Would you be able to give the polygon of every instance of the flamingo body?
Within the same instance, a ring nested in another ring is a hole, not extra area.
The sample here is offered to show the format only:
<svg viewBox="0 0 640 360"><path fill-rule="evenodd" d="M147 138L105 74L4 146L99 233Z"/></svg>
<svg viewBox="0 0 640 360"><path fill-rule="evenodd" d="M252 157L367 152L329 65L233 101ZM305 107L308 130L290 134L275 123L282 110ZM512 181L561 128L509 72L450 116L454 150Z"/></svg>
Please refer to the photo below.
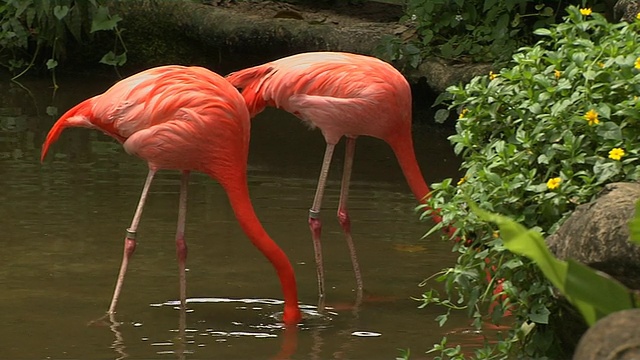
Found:
<svg viewBox="0 0 640 360"><path fill-rule="evenodd" d="M319 214L328 171L334 147L343 136L347 139L338 218L347 238L359 292L362 286L350 232L350 221L346 205L356 138L363 135L378 138L388 143L394 152L409 186L417 200L423 203L428 195L429 189L422 175L414 153L411 129L412 125L412 110L411 89L405 78L391 65L376 58L356 54L333 52L312 52L294 55L229 74L226 79L241 90L252 116L258 114L267 106L281 108L295 115L314 128L320 128L327 145L314 201L309 213L309 223L312 234L317 267L320 298L324 296L324 286L320 240L321 225ZM442 220L434 211L431 216L436 223ZM452 235L453 229L445 229Z"/></svg>
<svg viewBox="0 0 640 360"><path fill-rule="evenodd" d="M241 97L232 95L238 92L220 76L206 69L196 67L164 66L145 71L118 82L104 93L84 101L64 114L55 124L45 141L42 152L42 159L46 155L49 145L56 140L62 130L67 127L85 127L99 130L121 142L128 153L146 160L151 166L159 169L194 170L213 175L220 182L230 164L246 164L249 140L249 115Z"/></svg>
<svg viewBox="0 0 640 360"><path fill-rule="evenodd" d="M262 111L266 105L282 108L322 131L327 143L336 144L342 136L351 136L368 135L387 141L392 141L400 134L411 133L411 95L410 88L404 77L389 64L375 58L347 53L321 52L313 52L295 55L231 74L227 78L232 84L242 89L252 116Z"/></svg>
<svg viewBox="0 0 640 360"><path fill-rule="evenodd" d="M343 136L353 138L363 135L381 139L391 146L413 193L420 202L430 191L423 178L415 157L411 132L412 121L411 90L407 81L393 66L376 58L355 54L335 52L311 52L294 55L254 67L234 72L226 77L229 82L241 89L252 117L261 112L267 105L281 108L295 115L311 126L319 128L328 144L336 145Z"/></svg>
<svg viewBox="0 0 640 360"><path fill-rule="evenodd" d="M137 211L126 239L121 271L109 312L115 311L115 306L129 258L135 247L135 231L141 213L148 188L155 172L160 169L170 169L183 171L183 178L176 245L181 274L181 301L184 306L184 263L186 256L186 244L184 240L184 220L186 208L186 186L188 173L193 170L206 173L219 182L225 190L239 223L254 245L271 261L279 276L285 299L284 322L295 323L301 318L293 269L285 254L266 233L256 216L248 195L246 172L250 130L249 113L243 98L236 89L219 75L201 67L164 66L147 70L120 81L105 92L82 102L68 111L54 124L45 141L42 150L42 161L50 146L66 127L85 127L99 130L119 141L127 152L146 160L150 170Z"/></svg>

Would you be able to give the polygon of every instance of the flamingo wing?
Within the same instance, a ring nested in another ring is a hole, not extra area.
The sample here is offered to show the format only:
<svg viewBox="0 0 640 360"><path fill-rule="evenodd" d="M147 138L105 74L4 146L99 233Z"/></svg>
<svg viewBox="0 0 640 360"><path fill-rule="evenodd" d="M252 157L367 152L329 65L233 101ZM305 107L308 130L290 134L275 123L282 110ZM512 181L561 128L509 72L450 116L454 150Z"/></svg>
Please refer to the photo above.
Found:
<svg viewBox="0 0 640 360"><path fill-rule="evenodd" d="M265 106L275 106L297 115L313 126L317 126L325 133L336 133L331 138L341 136L335 130L339 128L344 129L341 135L368 135L384 139L398 127L406 127L411 118L411 93L409 85L402 75L389 64L375 58L353 54L334 52L312 52L294 55L262 65L232 73L226 77L234 86L240 88L253 116L263 110Z"/></svg>
<svg viewBox="0 0 640 360"><path fill-rule="evenodd" d="M205 170L203 157L196 155L205 151L210 154L220 152L227 154L235 151L240 158L248 151L249 133L249 114L242 98L232 86L220 76L204 68L176 66L163 66L142 72L118 82L104 93L87 100L68 111L54 124L43 146L42 155L43 159L49 147L66 127L83 127L97 129L121 142L128 153L137 155L160 168ZM232 143L227 139L243 139Z"/></svg>
<svg viewBox="0 0 640 360"><path fill-rule="evenodd" d="M286 109L312 126L317 126L322 132L327 143L333 144L337 144L342 136L356 137L360 135L368 135L368 119L376 116L375 112L370 111L375 108L371 106L371 101L363 98L345 98L300 94L296 94L291 96L288 100Z"/></svg>

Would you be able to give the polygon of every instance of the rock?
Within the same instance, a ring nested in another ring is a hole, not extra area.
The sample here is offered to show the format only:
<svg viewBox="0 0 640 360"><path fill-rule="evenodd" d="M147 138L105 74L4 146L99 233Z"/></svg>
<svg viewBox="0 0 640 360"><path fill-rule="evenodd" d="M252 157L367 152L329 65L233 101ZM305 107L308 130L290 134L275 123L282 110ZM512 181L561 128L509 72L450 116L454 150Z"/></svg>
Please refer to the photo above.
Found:
<svg viewBox="0 0 640 360"><path fill-rule="evenodd" d="M555 234L548 237L546 242L552 252L560 259L571 258L611 275L632 289L640 289L640 247L629 242L629 236L628 222L633 218L635 211L635 204L640 198L640 183L613 183L605 186L597 200L587 204L580 205L558 230Z"/></svg>
<svg viewBox="0 0 640 360"><path fill-rule="evenodd" d="M625 21L631 23L635 21L637 16L640 11L640 1L636 0L618 0L613 8L613 13L614 21Z"/></svg>
<svg viewBox="0 0 640 360"><path fill-rule="evenodd" d="M640 359L640 322L640 309L629 309L613 313L601 319L597 322L584 334L579 342L573 357L574 360L598 360L602 359L615 360L635 360Z"/></svg>
<svg viewBox="0 0 640 360"><path fill-rule="evenodd" d="M493 68L491 64L485 63L475 63L453 64L442 59L433 57L427 59L419 65L417 69L412 71L408 71L406 75L411 82L418 82L419 79L424 77L427 83L432 90L438 93L446 92L447 87L453 85L458 85L468 83L474 77L480 75L488 75Z"/></svg>

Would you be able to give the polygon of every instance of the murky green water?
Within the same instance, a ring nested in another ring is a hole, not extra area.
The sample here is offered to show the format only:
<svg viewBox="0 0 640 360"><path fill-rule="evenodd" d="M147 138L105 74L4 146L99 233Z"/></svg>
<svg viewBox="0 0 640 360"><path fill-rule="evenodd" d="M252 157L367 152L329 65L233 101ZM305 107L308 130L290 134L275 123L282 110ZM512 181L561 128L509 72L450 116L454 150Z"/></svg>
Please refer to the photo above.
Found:
<svg viewBox="0 0 640 360"><path fill-rule="evenodd" d="M172 304L179 295L174 240L179 182L178 172L160 172L152 187L139 230L139 242L126 279L116 315L117 326L88 323L100 317L108 307L121 258L124 229L129 225L147 170L145 162L125 154L117 143L97 132L84 129L68 129L53 147L45 164L38 163L43 137L58 116L76 103L107 88L114 79L84 78L60 80L62 87L53 98L49 79L24 82L25 89L5 81L0 82L0 245L0 304L0 358L23 359L64 358L255 359L278 358L305 359L392 359L399 355L399 348L410 349L413 359L430 358L423 352L453 328L466 328L467 319L455 318L445 329L433 320L439 309L417 309L417 303L409 299L425 291L417 285L425 278L454 261L449 244L434 240L420 240L430 224L420 223L413 211L415 202L388 146L379 140L362 138L358 140L350 203L353 237L357 247L365 288L363 305L355 309L354 279L346 245L336 218L343 148L337 150L323 209L323 233L328 305L333 308L330 319L308 321L286 335L272 314L281 311L279 283L269 264L243 235L219 185L202 174L192 174L187 217L189 311L186 315L186 344L178 341L179 313ZM313 309L317 291L312 245L307 222L307 210L312 201L325 144L319 132L310 130L285 112L274 110L261 114L253 123L249 170L250 191L256 211L268 232L288 254L296 271L301 303ZM417 155L429 183L455 175L458 164L442 130L423 128L415 131ZM449 336L471 344L473 336L456 333ZM47 106L57 106L59 115L47 116Z"/></svg>

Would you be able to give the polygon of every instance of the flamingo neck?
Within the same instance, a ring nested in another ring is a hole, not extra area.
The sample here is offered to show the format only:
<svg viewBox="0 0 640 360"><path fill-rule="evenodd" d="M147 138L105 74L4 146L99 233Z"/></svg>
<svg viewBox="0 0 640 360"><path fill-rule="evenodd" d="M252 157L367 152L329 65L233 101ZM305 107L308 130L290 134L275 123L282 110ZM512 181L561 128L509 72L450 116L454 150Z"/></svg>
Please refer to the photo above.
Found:
<svg viewBox="0 0 640 360"><path fill-rule="evenodd" d="M388 141L393 150L396 157L407 182L412 192L419 203L425 204L430 192L429 188L425 181L416 159L411 138L397 141Z"/></svg>
<svg viewBox="0 0 640 360"><path fill-rule="evenodd" d="M298 304L298 297L294 271L292 266L287 256L284 252L271 238L264 229L257 217L250 200L247 184L246 175L241 179L231 181L220 181L226 192L237 219L241 227L254 246L256 246L271 263L275 269L279 278L284 298L284 312L283 321L287 324L293 324L298 323L301 319L301 313Z"/></svg>
<svg viewBox="0 0 640 360"><path fill-rule="evenodd" d="M408 184L419 203L426 204L427 200L430 195L430 190L425 181L416 159L411 137L409 135L409 139L402 139L399 141L391 141L389 142L396 156ZM444 233L455 241L459 241L459 238L454 236L457 230L454 226L448 225L442 228ZM437 224L442 222L442 218L439 209L433 209L427 206L427 210L432 210L431 215L432 221Z"/></svg>
<svg viewBox="0 0 640 360"><path fill-rule="evenodd" d="M420 204L426 204L431 191L425 181L416 159L411 136L407 139L393 140L389 142L395 154L402 171L409 186L415 197ZM442 218L436 208L436 210L431 213L432 220L436 223L442 222ZM429 206L427 209L431 209Z"/></svg>

